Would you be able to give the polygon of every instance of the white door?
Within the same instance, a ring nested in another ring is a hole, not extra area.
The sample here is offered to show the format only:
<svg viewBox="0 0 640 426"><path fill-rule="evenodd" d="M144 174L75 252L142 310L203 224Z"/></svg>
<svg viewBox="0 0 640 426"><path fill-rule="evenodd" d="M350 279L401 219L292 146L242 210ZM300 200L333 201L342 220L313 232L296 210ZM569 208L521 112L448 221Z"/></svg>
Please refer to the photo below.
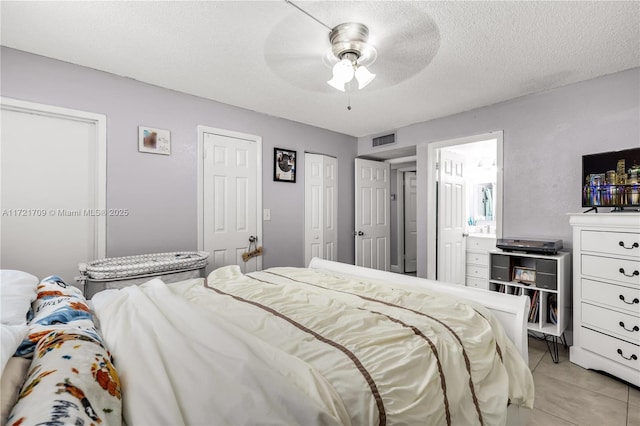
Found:
<svg viewBox="0 0 640 426"><path fill-rule="evenodd" d="M251 237L261 237L258 211L262 209L258 199L259 191L258 184L258 141L203 131L202 140L204 161L203 172L203 250L210 253L209 262L206 270L207 274L218 267L239 264L243 272L252 272L262 268L262 257L254 257L244 263L242 255L249 250ZM258 246L263 245L259 238L257 242Z"/></svg>
<svg viewBox="0 0 640 426"><path fill-rule="evenodd" d="M308 265L313 256L329 260L337 260L337 158L317 154L305 153L305 265Z"/></svg>
<svg viewBox="0 0 640 426"><path fill-rule="evenodd" d="M438 233L437 266L437 280L460 285L465 285L465 243L463 235L465 231L466 197L464 170L464 157L441 148L440 153L438 203Z"/></svg>
<svg viewBox="0 0 640 426"><path fill-rule="evenodd" d="M390 169L388 163L359 159L355 159L355 191L356 195L355 206L355 257L356 265L382 270L390 271Z"/></svg>
<svg viewBox="0 0 640 426"><path fill-rule="evenodd" d="M404 273L416 272L417 268L417 207L416 172L404 172L404 242L405 260Z"/></svg>
<svg viewBox="0 0 640 426"><path fill-rule="evenodd" d="M3 99L1 142L1 169L0 268L26 271L42 279L49 275L60 275L68 284L75 284L74 277L79 274L78 264L105 256L104 230L106 221L105 206L105 191L104 132L105 120L104 116ZM30 105L29 108L19 108L15 105Z"/></svg>

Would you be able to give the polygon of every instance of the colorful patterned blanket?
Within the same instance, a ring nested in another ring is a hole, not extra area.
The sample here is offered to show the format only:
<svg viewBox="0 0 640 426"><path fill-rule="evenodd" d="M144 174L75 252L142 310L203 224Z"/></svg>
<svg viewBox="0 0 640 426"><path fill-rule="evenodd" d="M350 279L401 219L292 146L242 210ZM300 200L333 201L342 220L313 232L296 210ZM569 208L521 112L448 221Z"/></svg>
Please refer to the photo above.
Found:
<svg viewBox="0 0 640 426"><path fill-rule="evenodd" d="M121 394L119 378L108 351L93 322L93 315L80 290L65 283L59 277L51 276L40 282L36 301L32 304L33 316L29 324L30 330L27 337L20 346L16 355L33 358L26 381L22 387L17 402L7 420L7 425L20 426L41 424L54 425L70 424L83 425L121 425Z"/></svg>

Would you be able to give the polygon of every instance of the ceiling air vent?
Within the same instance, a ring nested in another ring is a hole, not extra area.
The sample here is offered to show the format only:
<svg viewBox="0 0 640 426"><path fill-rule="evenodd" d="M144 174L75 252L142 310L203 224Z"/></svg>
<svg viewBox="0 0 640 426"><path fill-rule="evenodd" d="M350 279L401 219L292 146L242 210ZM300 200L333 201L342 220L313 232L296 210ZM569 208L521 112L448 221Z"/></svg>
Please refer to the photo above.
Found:
<svg viewBox="0 0 640 426"><path fill-rule="evenodd" d="M396 140L396 135L397 134L393 133L391 134L375 137L372 140L372 145L373 147L377 147L391 144L395 144Z"/></svg>

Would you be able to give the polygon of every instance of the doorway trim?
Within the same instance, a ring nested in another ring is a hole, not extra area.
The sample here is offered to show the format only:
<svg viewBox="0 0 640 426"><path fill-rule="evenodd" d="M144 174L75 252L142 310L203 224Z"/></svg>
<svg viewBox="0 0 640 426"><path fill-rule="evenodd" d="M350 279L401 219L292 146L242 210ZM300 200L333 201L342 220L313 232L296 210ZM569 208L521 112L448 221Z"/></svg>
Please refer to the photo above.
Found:
<svg viewBox="0 0 640 426"><path fill-rule="evenodd" d="M446 140L431 143L427 143L427 205L430 206L430 212L436 212L436 214L431 214L427 215L427 278L435 280L437 259L436 255L437 245L437 236L436 221L437 211L435 208L437 200L436 197L436 191L437 171L436 164L438 160L435 155L437 150L441 148L494 139L496 139L496 176L496 191L500 196L495 198L497 216L496 221L496 238L502 238L503 214L503 199L504 195L503 176L503 130L493 132Z"/></svg>
<svg viewBox="0 0 640 426"><path fill-rule="evenodd" d="M253 135L201 125L197 125L197 130L197 250L204 251L204 146L204 137L205 133L251 141L256 143L257 152L256 153L256 192L257 226L256 230L258 241L263 243L262 200L262 137ZM261 269L261 259L258 259Z"/></svg>
<svg viewBox="0 0 640 426"><path fill-rule="evenodd" d="M1 110L13 111L62 119L85 122L94 124L96 132L95 169L94 203L94 208L105 213L97 217L94 228L94 252L97 259L106 258L106 185L107 180L106 171L107 162L106 141L106 115L98 114L79 110L64 108L46 104L26 101L5 97L0 97Z"/></svg>

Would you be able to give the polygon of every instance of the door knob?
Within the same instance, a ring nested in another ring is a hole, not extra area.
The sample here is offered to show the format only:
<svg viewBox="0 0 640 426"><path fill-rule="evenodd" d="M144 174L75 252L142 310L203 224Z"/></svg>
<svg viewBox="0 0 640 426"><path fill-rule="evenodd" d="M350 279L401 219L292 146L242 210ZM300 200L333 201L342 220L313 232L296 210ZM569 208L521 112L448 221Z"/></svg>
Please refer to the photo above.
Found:
<svg viewBox="0 0 640 426"><path fill-rule="evenodd" d="M355 232L354 230L353 235L354 236L362 236L365 234L361 231L359 231Z"/></svg>

